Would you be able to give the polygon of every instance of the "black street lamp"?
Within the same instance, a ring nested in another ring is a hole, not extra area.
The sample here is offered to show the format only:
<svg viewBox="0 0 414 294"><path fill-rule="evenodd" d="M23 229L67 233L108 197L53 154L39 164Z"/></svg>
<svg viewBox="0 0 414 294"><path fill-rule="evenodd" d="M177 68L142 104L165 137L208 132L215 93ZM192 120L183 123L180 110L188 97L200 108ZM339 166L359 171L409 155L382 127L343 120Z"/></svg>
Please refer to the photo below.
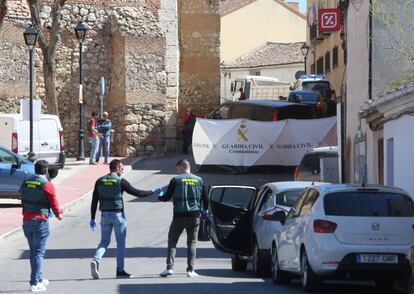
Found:
<svg viewBox="0 0 414 294"><path fill-rule="evenodd" d="M305 75L307 72L307 58L310 47L309 47L305 42L301 48L300 48L302 52L304 59L305 71Z"/></svg>
<svg viewBox="0 0 414 294"><path fill-rule="evenodd" d="M79 73L80 71L79 80L79 132L78 153L77 160L85 160L84 151L84 141L83 118L83 75L82 71L83 43L85 41L87 30L89 30L89 26L85 23L79 23L75 28L75 35L79 42Z"/></svg>
<svg viewBox="0 0 414 294"><path fill-rule="evenodd" d="M27 27L23 34L24 36L25 42L29 49L29 76L30 84L29 88L30 94L29 114L30 124L30 132L29 130L30 138L28 160L34 161L33 142L33 51L36 45L38 36L38 31L31 25Z"/></svg>

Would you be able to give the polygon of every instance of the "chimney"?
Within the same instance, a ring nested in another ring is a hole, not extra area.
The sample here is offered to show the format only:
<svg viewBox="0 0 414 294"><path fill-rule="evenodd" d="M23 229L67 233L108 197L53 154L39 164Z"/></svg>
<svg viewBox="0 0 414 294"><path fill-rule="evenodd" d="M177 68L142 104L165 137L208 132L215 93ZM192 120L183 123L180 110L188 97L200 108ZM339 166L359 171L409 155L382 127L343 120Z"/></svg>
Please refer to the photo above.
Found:
<svg viewBox="0 0 414 294"><path fill-rule="evenodd" d="M299 11L299 3L297 2L286 2L289 6L290 7L296 11Z"/></svg>

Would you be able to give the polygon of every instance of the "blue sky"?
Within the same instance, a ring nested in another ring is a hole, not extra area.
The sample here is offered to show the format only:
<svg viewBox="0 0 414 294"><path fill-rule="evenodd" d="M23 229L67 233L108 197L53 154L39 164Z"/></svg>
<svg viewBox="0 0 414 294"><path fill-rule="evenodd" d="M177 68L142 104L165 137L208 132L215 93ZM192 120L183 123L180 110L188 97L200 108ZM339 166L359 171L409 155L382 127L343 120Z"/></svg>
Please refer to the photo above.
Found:
<svg viewBox="0 0 414 294"><path fill-rule="evenodd" d="M306 2L308 1L304 0L290 0L286 2L299 2L299 8L302 13L305 13L306 11Z"/></svg>

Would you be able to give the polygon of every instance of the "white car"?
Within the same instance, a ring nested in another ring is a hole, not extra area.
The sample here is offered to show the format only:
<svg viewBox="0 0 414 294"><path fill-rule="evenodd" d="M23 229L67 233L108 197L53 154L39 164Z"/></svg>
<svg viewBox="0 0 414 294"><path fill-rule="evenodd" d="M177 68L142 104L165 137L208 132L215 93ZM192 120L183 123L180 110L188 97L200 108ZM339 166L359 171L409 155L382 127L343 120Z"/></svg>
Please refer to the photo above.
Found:
<svg viewBox="0 0 414 294"><path fill-rule="evenodd" d="M319 288L323 279L334 277L367 278L374 279L377 286L383 290L388 291L392 288L396 280L402 280L407 278L411 272L406 256L414 242L414 203L405 191L394 187L376 186L359 186L344 184L327 184L308 188L301 195L299 199L295 202L287 216L282 212L275 213L274 218L282 223L275 235L272 246L272 278L275 283L288 283L293 275L301 275L302 286L305 291L313 291Z"/></svg>
<svg viewBox="0 0 414 294"><path fill-rule="evenodd" d="M254 272L257 276L261 276L270 273L271 257L271 247L273 236L280 223L272 221L273 215L276 211L283 211L288 212L290 207L305 188L311 186L313 182L278 182L268 183L262 186L258 191L255 187L245 186L212 186L209 193L210 209L212 216L212 229L210 233L213 243L217 249L225 252L232 253L232 269L235 271L242 271L246 270L248 260L253 259L253 268Z"/></svg>

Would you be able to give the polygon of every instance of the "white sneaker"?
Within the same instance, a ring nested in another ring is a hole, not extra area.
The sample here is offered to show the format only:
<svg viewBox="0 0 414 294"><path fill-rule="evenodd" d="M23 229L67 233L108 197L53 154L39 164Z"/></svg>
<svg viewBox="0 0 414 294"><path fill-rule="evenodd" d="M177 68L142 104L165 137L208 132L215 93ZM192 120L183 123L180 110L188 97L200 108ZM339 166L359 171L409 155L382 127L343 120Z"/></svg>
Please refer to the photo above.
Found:
<svg viewBox="0 0 414 294"><path fill-rule="evenodd" d="M191 277L189 278L194 277L199 277L199 273L198 275L194 270L192 271L187 271L187 277Z"/></svg>
<svg viewBox="0 0 414 294"><path fill-rule="evenodd" d="M46 286L42 283L38 283L37 285L31 285L29 291L32 292L42 292L47 290Z"/></svg>
<svg viewBox="0 0 414 294"><path fill-rule="evenodd" d="M99 265L97 261L93 260L90 264L91 268L91 274L93 278L94 279L98 279L100 278L99 273Z"/></svg>
<svg viewBox="0 0 414 294"><path fill-rule="evenodd" d="M173 274L173 270L171 269L166 269L161 273L160 274L161 277L166 277Z"/></svg>
<svg viewBox="0 0 414 294"><path fill-rule="evenodd" d="M44 286L48 286L50 283L48 279L42 279L42 281L40 283L44 285Z"/></svg>

